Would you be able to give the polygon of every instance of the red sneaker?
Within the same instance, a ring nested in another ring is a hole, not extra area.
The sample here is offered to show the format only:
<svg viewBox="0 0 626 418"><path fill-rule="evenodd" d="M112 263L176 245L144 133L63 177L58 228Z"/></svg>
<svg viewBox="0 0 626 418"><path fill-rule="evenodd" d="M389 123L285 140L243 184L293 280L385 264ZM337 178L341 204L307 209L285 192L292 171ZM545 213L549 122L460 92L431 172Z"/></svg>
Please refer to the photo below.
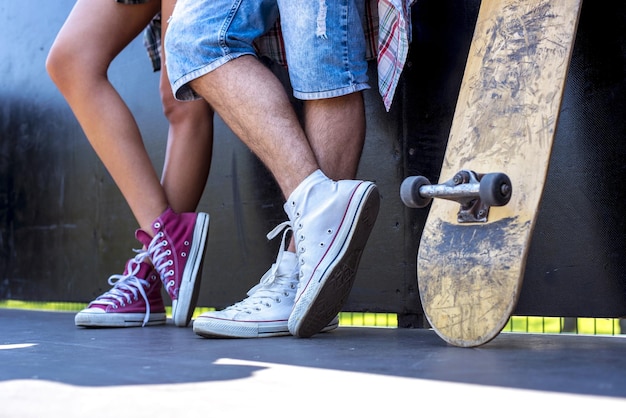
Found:
<svg viewBox="0 0 626 418"><path fill-rule="evenodd" d="M172 300L172 315L175 325L184 327L189 324L196 304L200 286L202 267L209 226L209 215L205 213L186 213L178 214L169 208L153 222L152 227L154 234L152 239L144 230L137 230L136 237L147 249L152 262Z"/></svg>
<svg viewBox="0 0 626 418"><path fill-rule="evenodd" d="M87 308L79 312L75 317L75 325L86 327L133 327L149 325L158 325L165 324L166 318L164 305L161 295L161 283L159 276L151 265L142 260L148 255L144 252L128 261L123 274L110 276L108 282L114 287L90 303Z"/></svg>

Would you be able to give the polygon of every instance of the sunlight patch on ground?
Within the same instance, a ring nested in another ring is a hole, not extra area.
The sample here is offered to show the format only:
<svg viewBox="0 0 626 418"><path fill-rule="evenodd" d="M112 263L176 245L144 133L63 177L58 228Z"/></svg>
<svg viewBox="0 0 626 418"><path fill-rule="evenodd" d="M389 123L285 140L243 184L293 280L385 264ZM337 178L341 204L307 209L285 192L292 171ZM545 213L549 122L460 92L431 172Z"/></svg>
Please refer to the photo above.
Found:
<svg viewBox="0 0 626 418"><path fill-rule="evenodd" d="M239 378L222 378L227 374L217 373L211 381L172 384L109 386L78 386L48 381L23 379L0 382L0 403L6 416L19 416L23 418L108 416L110 411L103 414L103 400L115 399L115 410L131 413L133 417L176 416L204 416L208 412L232 416L257 415L262 412L270 412L273 417L291 417L307 412L314 416L320 413L333 415L337 408L344 410L352 416L377 417L413 414L418 411L420 416L436 415L472 417L500 417L503 410L492 403L498 398L498 405L515 405L515 416L592 416L599 411L617 411L626 409L626 400L613 398L500 387L347 371L225 358L220 358L212 364L220 368L233 368L239 372ZM37 402L33 402L33 394L37 394Z"/></svg>
<svg viewBox="0 0 626 418"><path fill-rule="evenodd" d="M0 344L0 350L20 349L32 347L37 345L38 344L30 343L25 343L21 344Z"/></svg>

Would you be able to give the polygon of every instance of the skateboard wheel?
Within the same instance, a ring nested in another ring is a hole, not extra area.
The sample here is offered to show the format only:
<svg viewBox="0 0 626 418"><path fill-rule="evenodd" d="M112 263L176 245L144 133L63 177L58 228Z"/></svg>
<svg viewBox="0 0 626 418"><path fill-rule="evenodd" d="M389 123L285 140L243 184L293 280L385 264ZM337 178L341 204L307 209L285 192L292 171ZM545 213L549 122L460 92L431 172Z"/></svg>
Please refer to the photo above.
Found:
<svg viewBox="0 0 626 418"><path fill-rule="evenodd" d="M400 195L403 202L407 207L416 208L424 208L431 202L432 198L428 197L423 197L420 193L420 187L431 184L429 180L422 176L412 176L405 178L401 185Z"/></svg>
<svg viewBox="0 0 626 418"><path fill-rule="evenodd" d="M503 173L488 173L483 176L480 181L479 192L479 196L483 203L489 206L504 206L509 202L512 192L512 186L509 177Z"/></svg>

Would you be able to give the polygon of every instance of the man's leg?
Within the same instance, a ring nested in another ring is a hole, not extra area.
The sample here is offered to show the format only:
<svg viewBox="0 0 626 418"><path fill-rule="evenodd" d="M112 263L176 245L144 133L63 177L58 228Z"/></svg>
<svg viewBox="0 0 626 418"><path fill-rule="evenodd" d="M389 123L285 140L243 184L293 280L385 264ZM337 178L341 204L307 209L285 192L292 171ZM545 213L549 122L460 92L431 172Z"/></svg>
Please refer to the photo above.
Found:
<svg viewBox="0 0 626 418"><path fill-rule="evenodd" d="M287 324L298 294L296 290L301 280L299 260L295 244L292 242L287 252L280 251L276 262L264 276L259 284L248 293L249 297L221 311L203 314L194 321L194 332L205 337L223 336L251 338L289 335ZM349 179L355 177L364 141L365 127L362 94L358 92L341 97L308 102L305 106L305 125L310 134L310 147L320 165L328 175L335 179ZM331 213L337 208L338 214L349 213L355 221L351 230L353 235L343 243L343 260L338 256L338 262L329 264L324 277L330 284L325 292L318 290L316 295L305 295L306 300L300 306L311 306L315 297L321 301L311 310L299 316L307 320L299 320L296 335L307 336L334 329L338 326L337 314L349 292L362 250L376 215L378 202L376 194L370 190L359 191L363 197L362 204L349 208L332 206ZM350 193L360 185L358 181L348 186ZM275 152L282 152L280 148L267 154L270 163ZM266 115L266 123L271 124L273 119L270 115ZM330 220L326 225L337 225L336 221ZM269 150L262 147L256 154ZM205 91L201 85L196 91ZM307 270L307 276L312 276L311 270ZM306 247L300 246L301 255ZM319 310L320 304L328 308ZM329 240L326 233L322 240ZM322 241L322 247L330 243ZM364 212L366 216L356 215Z"/></svg>
<svg viewBox="0 0 626 418"><path fill-rule="evenodd" d="M282 19L289 70L295 97L305 100L305 131L317 162L327 176L338 181L329 183L320 178L314 182L309 178L290 195L285 207L294 229L294 244L299 263L299 288L288 324L289 331L296 336L309 337L317 332L342 309L354 282L361 255L378 213L379 198L376 186L369 182L346 180L355 178L363 147L365 134L364 104L361 91L367 88L367 64L365 60L365 40L361 21L362 11L355 0L340 0L323 3L313 1L296 4L287 0L278 0ZM313 17L307 23L303 15Z"/></svg>
<svg viewBox="0 0 626 418"><path fill-rule="evenodd" d="M365 120L363 96L361 92L358 92L335 98L305 101L305 131L317 161L325 174L335 180L355 178L359 163L365 139Z"/></svg>
<svg viewBox="0 0 626 418"><path fill-rule="evenodd" d="M311 147L322 171L332 180L355 179L365 139L365 123L364 104L362 92L357 92L348 95L327 99L305 101L304 108L304 128ZM296 247L292 238L289 243L288 251L295 252Z"/></svg>
<svg viewBox="0 0 626 418"><path fill-rule="evenodd" d="M234 53L225 50L206 25L223 6L213 5L213 12L190 1L179 0L166 42L170 76L176 94L182 96L189 93L187 86L206 99L232 129L267 166L288 198L284 208L290 220L280 226L294 230L297 244L296 255L283 254L282 244L277 261L257 286L249 292L250 297L228 309L228 313L219 317L201 315L194 324L194 331L202 335L215 335L210 332L217 330L217 335L244 336L261 336L257 329L268 322L284 324L288 320L284 316L270 321L265 315L272 316L273 300L281 304L280 290L293 301L291 290L297 289L294 308L288 319L290 333L300 336L310 336L320 331L332 321L343 304L351 288L360 257L378 212L378 192L371 182L345 180L335 183L321 171L313 150L278 79L253 57L249 56L254 37L239 34L231 37L220 35L220 40L234 39L234 43L247 38L250 49L242 53L239 44L233 46ZM341 70L331 66L330 72L339 73L341 81L350 84L337 86L337 94L329 94L328 98L356 92L364 88L363 74L345 77L343 60L339 59ZM207 45L213 45L211 53L218 53L204 62L198 63L195 54L189 54L190 49L201 54L210 49ZM335 46L321 36L322 52L334 54ZM239 22L245 26L253 24L249 14L242 13ZM309 35L315 34L315 13L304 12L313 26ZM223 332L224 324L236 326L237 335ZM355 158L351 157L349 171L354 173L360 151ZM217 22L216 28L226 27L237 31L236 25ZM320 128L319 149L324 142L321 133L329 128ZM282 259L292 259L288 268L283 268ZM228 13L227 20L241 13L242 8L233 13ZM299 3L291 12L302 15ZM320 3L312 0L309 5L317 10ZM197 329L198 324L207 324L210 329ZM334 27L337 22L331 21L327 27ZM328 157L334 166L338 160ZM260 13L260 9L243 12ZM305 55L312 51L299 51Z"/></svg>
<svg viewBox="0 0 626 418"><path fill-rule="evenodd" d="M281 83L256 57L246 55L230 61L207 74L190 82L194 91L205 98L233 131L261 160L274 175L284 195L289 196L297 186L310 174L319 168L309 143Z"/></svg>

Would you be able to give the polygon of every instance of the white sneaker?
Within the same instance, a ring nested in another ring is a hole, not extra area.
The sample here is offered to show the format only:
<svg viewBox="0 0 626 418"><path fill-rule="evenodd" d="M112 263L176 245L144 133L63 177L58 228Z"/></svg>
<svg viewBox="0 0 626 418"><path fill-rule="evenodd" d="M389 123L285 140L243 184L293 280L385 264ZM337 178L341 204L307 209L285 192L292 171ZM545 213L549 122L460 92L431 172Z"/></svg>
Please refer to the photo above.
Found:
<svg viewBox="0 0 626 418"><path fill-rule="evenodd" d="M205 313L196 318L193 324L193 329L196 334L206 337L228 337L251 338L281 336L290 335L287 325L288 319L293 307L298 283L298 263L295 253L284 251L285 235L291 229L288 222L284 222L268 234L269 239L273 238L284 229L282 242L276 262L265 274L259 283L250 290L247 298L223 310ZM340 320L336 317L325 326L323 331L330 331L337 328Z"/></svg>
<svg viewBox="0 0 626 418"><path fill-rule="evenodd" d="M379 206L379 194L375 184L367 181L351 180L332 181L318 170L305 179L290 196L284 207L293 226L299 264L299 284L294 306L288 321L288 328L291 334L301 337L309 337L319 332L340 312L352 288L361 256L378 214Z"/></svg>
<svg viewBox="0 0 626 418"><path fill-rule="evenodd" d="M297 287L297 260L294 253L284 252L279 260L265 273L260 282L249 291L247 298L221 311L207 312L196 318L193 324L193 331L202 336L215 336L248 338L290 335L286 325L292 309Z"/></svg>

